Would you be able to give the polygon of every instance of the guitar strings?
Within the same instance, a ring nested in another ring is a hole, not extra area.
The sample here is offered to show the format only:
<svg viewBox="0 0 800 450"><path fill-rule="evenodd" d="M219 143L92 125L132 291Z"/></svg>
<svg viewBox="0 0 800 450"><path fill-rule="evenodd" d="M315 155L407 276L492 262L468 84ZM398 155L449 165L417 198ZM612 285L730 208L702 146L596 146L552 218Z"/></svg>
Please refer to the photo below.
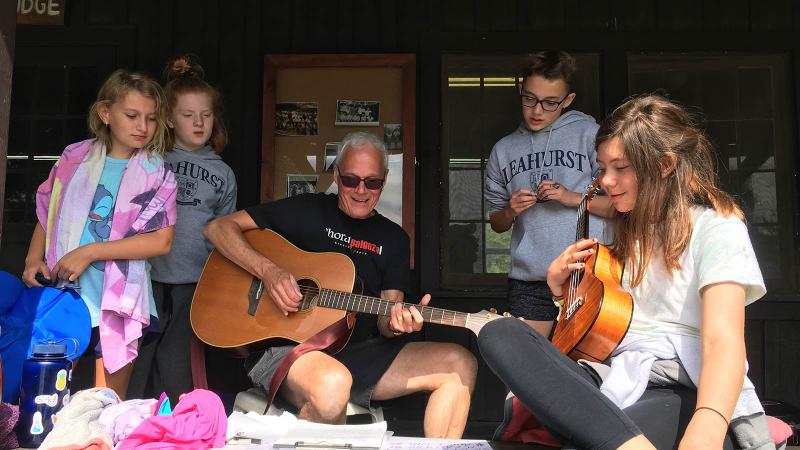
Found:
<svg viewBox="0 0 800 450"><path fill-rule="evenodd" d="M577 301L577 291L580 279L579 275L582 269L574 269L570 275L570 283L565 303L567 307L567 312L571 311L575 302ZM588 195L583 197L579 206L578 211L576 237L576 243L579 239L587 237L586 222L585 217L587 206Z"/></svg>
<svg viewBox="0 0 800 450"><path fill-rule="evenodd" d="M581 239L588 238L588 230L589 224L588 215L588 202L597 194L600 189L600 176L594 178L590 186L584 195L579 205L577 222L576 227L576 242ZM573 271L570 275L570 285L565 300L568 312L573 312L574 304L578 301L577 296L577 292L580 281L581 275L586 268L580 268Z"/></svg>
<svg viewBox="0 0 800 450"><path fill-rule="evenodd" d="M299 285L301 294L317 295L321 295L326 291L336 295L342 295L346 297L352 297L357 302L366 301L378 302L379 304L392 305L395 303L394 301L380 298L334 290L322 289L307 286ZM439 308L431 307L423 305L419 305L407 304L410 306L414 306L418 308L427 309L439 310ZM442 311L452 312L447 310L442 309ZM455 311L451 311L454 313L459 313Z"/></svg>
<svg viewBox="0 0 800 450"><path fill-rule="evenodd" d="M385 309L392 306L395 302L393 301L364 295L349 293L341 291L321 289L314 287L299 285L300 292L304 295L321 295L326 291L338 295L343 295L347 297L355 297L355 301L359 302L366 301L378 302L379 310L381 306ZM456 318L460 322L466 320L467 313L439 308L423 305L404 303L403 301L403 305L413 306L417 308L421 314L429 314L429 321L433 321L434 312L440 315L439 322L456 322Z"/></svg>

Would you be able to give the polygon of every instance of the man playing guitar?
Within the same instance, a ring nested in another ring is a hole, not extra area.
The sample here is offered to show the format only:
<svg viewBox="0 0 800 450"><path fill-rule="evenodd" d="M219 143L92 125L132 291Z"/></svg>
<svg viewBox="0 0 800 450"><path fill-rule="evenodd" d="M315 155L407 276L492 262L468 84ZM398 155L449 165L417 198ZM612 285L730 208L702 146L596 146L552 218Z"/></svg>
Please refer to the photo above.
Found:
<svg viewBox="0 0 800 450"><path fill-rule="evenodd" d="M277 400L289 403L298 409L300 418L321 423L343 423L347 401L367 407L371 400L387 400L420 391L431 391L424 419L425 437L460 438L465 426L476 375L476 360L468 350L454 343L411 342L406 334L421 330L423 319L416 307L403 308L401 303L409 287L409 238L401 228L375 211L386 180L388 155L384 143L372 134L358 132L346 135L334 165L334 177L339 194L304 194L248 208L210 222L204 234L223 255L263 281L266 293L285 315L297 313L302 295L294 276L254 249L242 234L248 230L269 228L304 250L314 252L337 252L350 256L365 287L365 294L397 301L388 317L361 316L357 322L350 341L342 351L332 356L319 350L304 353L292 364L277 394ZM268 390L273 374L294 345L274 345L247 361L249 376L254 383ZM426 305L431 299L426 294L419 304Z"/></svg>

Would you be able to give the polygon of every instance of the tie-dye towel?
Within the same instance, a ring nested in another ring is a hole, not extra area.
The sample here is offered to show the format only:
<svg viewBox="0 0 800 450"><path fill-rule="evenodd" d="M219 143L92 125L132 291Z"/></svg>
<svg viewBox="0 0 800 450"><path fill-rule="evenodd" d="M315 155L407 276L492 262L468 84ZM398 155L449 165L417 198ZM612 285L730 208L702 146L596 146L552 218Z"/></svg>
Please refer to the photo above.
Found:
<svg viewBox="0 0 800 450"><path fill-rule="evenodd" d="M106 147L94 138L68 146L44 183L39 186L36 196L37 218L45 230L46 238L45 260L51 269L64 255L78 247L89 212L93 195L102 172L106 154ZM105 266L99 330L105 368L112 373L134 360L137 354L137 341L150 320L145 260L108 260ZM137 151L131 158L123 175L115 204L109 240L116 240L174 225L176 220L176 181L161 157L150 155L144 151Z"/></svg>

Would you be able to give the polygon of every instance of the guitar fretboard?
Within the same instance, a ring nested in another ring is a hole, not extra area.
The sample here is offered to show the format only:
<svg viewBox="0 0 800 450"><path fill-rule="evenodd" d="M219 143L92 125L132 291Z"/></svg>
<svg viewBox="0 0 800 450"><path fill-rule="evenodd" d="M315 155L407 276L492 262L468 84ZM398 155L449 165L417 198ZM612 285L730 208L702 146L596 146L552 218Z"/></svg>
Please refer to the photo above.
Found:
<svg viewBox="0 0 800 450"><path fill-rule="evenodd" d="M578 210L576 232L576 242L582 239L587 239L589 231L589 216L588 211L589 203L594 196L598 193L600 185L600 176L594 178L586 193L583 196L579 204ZM571 272L569 279L569 287L564 290L566 314L565 318L569 318L582 304L582 300L577 295L577 290L585 269L576 269Z"/></svg>
<svg viewBox="0 0 800 450"><path fill-rule="evenodd" d="M397 302L368 296L320 288L318 305L330 308L386 316L390 314L391 307ZM470 314L438 308L409 303L403 303L404 308L413 306L419 311L425 322L461 327L465 327Z"/></svg>

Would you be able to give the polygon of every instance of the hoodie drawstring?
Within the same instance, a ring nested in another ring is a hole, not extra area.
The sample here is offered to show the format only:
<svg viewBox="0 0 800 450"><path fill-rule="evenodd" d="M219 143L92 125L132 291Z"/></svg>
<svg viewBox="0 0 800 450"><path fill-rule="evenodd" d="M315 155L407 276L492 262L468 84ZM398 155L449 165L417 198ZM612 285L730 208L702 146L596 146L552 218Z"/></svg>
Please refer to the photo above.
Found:
<svg viewBox="0 0 800 450"><path fill-rule="evenodd" d="M543 169L543 163L549 148L549 144L552 136L553 127L551 126L548 131L548 136L546 144L541 163L537 164L537 169L536 177L539 183L542 181L541 176ZM536 153L536 151L533 140L533 133L529 134L532 155ZM532 186L530 187L534 190L538 190L538 184L536 187Z"/></svg>

